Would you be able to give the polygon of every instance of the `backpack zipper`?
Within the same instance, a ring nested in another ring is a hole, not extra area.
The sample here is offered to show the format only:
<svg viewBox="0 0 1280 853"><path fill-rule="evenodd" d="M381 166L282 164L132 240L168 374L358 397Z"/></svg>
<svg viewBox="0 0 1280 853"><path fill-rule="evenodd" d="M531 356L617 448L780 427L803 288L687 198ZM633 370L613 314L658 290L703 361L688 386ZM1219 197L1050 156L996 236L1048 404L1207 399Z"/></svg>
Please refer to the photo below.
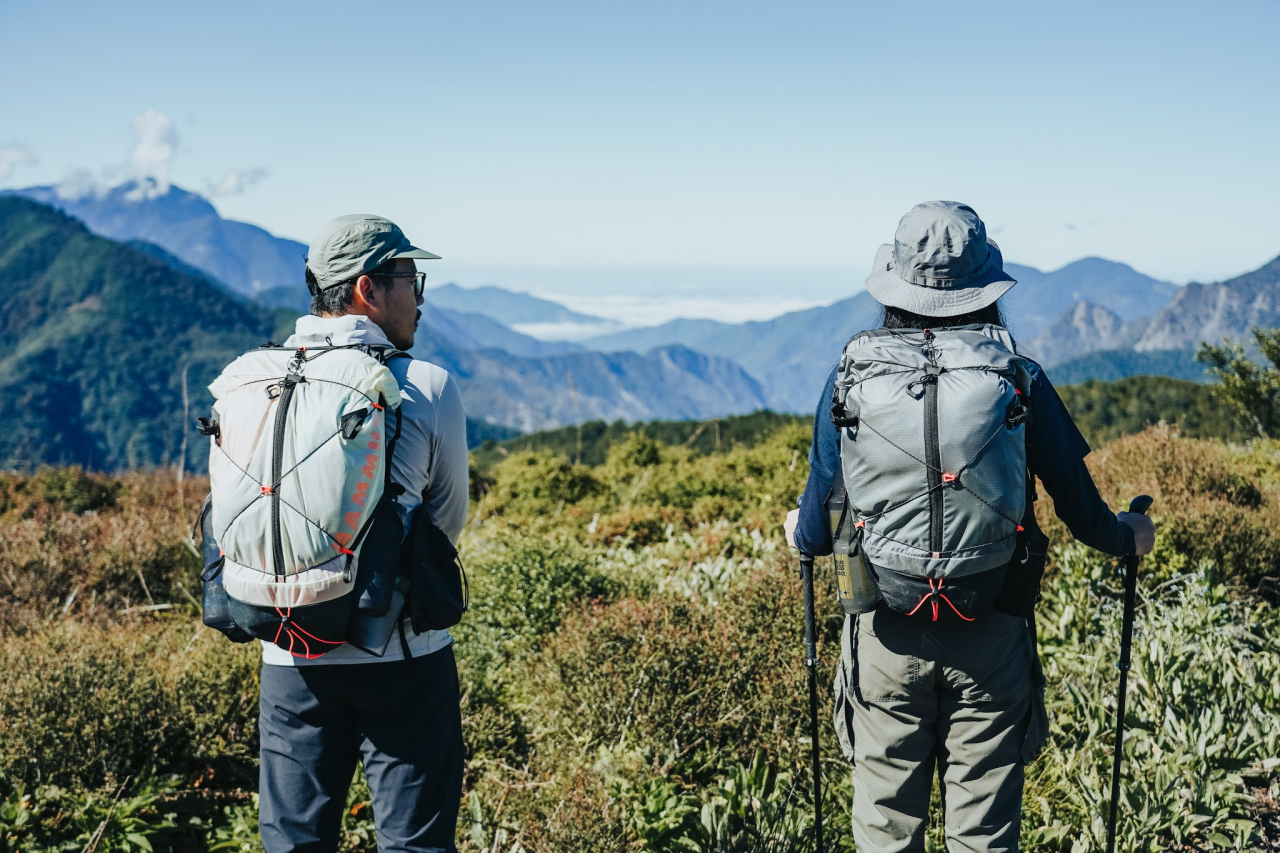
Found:
<svg viewBox="0 0 1280 853"><path fill-rule="evenodd" d="M943 545L943 500L942 487L943 481L939 442L937 386L938 374L932 372L925 376L924 393L924 446L928 467L927 474L930 499L930 550L935 556L941 552Z"/></svg>
<svg viewBox="0 0 1280 853"><path fill-rule="evenodd" d="M283 455L286 421L289 407L298 379L291 373L283 382L274 425L274 435L272 465L271 511L270 515L272 535L274 572L279 579L285 576L284 553L280 520L280 499L278 493L283 466Z"/></svg>

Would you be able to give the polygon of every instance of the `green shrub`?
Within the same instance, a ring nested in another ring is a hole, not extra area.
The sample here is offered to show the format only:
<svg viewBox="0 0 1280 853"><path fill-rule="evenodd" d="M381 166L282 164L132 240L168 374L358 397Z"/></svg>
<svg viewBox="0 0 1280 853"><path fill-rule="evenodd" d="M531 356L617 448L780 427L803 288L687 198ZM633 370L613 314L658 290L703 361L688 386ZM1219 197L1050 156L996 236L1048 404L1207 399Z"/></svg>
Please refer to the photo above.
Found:
<svg viewBox="0 0 1280 853"><path fill-rule="evenodd" d="M465 548L464 556L470 581L471 609L454 631L463 693L463 725L469 760L468 771L472 780L491 762L520 766L528 758L530 735L525 717L513 706L512 685L523 681L545 641L557 631L563 619L587 602L612 601L635 581L624 572L604 572L598 555L569 540L516 537L511 540Z"/></svg>
<svg viewBox="0 0 1280 853"><path fill-rule="evenodd" d="M23 784L12 785L0 776L0 852L61 853L80 850L141 852L166 851L231 850L240 853L262 853L257 831L257 797L240 791L210 792L180 788L179 777L144 775L93 791L76 791L41 785L29 793Z"/></svg>
<svg viewBox="0 0 1280 853"><path fill-rule="evenodd" d="M232 646L219 635L183 620L172 624L124 620L109 630L69 619L3 642L0 661L6 676L0 683L0 774L15 783L58 786L78 790L96 790L152 770L238 786L253 783L256 751L257 646Z"/></svg>
<svg viewBox="0 0 1280 853"><path fill-rule="evenodd" d="M478 510L482 516L495 513L531 522L540 521L540 527L554 526L566 506L580 503L604 493L605 487L589 468L572 463L545 450L514 454L494 467L487 497L480 504Z"/></svg>
<svg viewBox="0 0 1280 853"><path fill-rule="evenodd" d="M780 426L797 424L806 425L812 418L760 410L752 414L709 419L705 421L658 421L627 425L623 420L608 424L601 421L587 421L581 424L551 429L498 442L488 441L473 449L472 456L482 468L486 469L512 453L533 450L545 450L593 466L601 465L613 446L638 431L664 445L688 447L697 455L719 453L737 447L749 447L768 439Z"/></svg>
<svg viewBox="0 0 1280 853"><path fill-rule="evenodd" d="M593 754L600 748L635 752L641 767L705 782L720 752L745 758L761 747L784 764L798 763L803 753L807 710L799 585L789 565L772 562L743 576L716 604L670 592L654 594L643 600L628 598L609 606L590 605L565 622L542 656L531 683L538 685L539 736L574 744L575 752ZM841 618L830 610L831 599L825 596L826 636L834 640Z"/></svg>
<svg viewBox="0 0 1280 853"><path fill-rule="evenodd" d="M1280 758L1280 615L1268 606L1230 600L1201 571L1160 587L1148 581L1160 568L1144 564L1144 589L1136 626L1126 719L1124 799L1121 810L1120 849L1156 851L1189 845L1240 849L1259 838L1251 809L1255 788L1278 788ZM1120 593L1111 562L1077 545L1060 554L1062 570L1047 591L1039 619L1040 649L1049 685L1051 737L1047 750L1029 769L1024 811L1024 844L1039 849L1085 852L1102 849L1105 833L1102 818L1108 807L1117 674L1112 664L1119 657Z"/></svg>
<svg viewBox="0 0 1280 853"><path fill-rule="evenodd" d="M118 478L99 474L89 474L78 467L42 469L32 476L0 474L0 517L10 513L20 516L28 515L37 507L43 505L51 506L59 512L65 512L79 515L86 512L95 512L113 507L124 483Z"/></svg>
<svg viewBox="0 0 1280 853"><path fill-rule="evenodd" d="M781 772L767 762L764 751L757 751L749 766L734 761L720 771L720 779L702 790L686 790L668 777L649 778L640 788L619 785L630 830L645 850L684 851L691 853L717 853L736 850L745 853L790 853L814 849L813 804L808 774ZM828 815L835 804L837 821L828 821L824 831L824 849L836 853L855 849L839 813L846 802L826 791Z"/></svg>
<svg viewBox="0 0 1280 853"><path fill-rule="evenodd" d="M610 446L606 461L594 470L544 451L516 452L491 467L493 486L476 511L483 517L496 516L531 530L567 529L578 536L632 536L636 544L649 544L665 533L667 523L680 530L725 519L771 530L780 529L781 519L803 489L807 474L808 428L801 424L786 422L762 440L721 453L699 455L689 448L667 446L636 431ZM593 532L588 532L588 521L600 515Z"/></svg>
<svg viewBox="0 0 1280 853"><path fill-rule="evenodd" d="M119 482L102 475L89 475L78 467L42 470L31 479L31 492L43 501L66 512L80 514L91 511L95 512L114 505L120 486Z"/></svg>

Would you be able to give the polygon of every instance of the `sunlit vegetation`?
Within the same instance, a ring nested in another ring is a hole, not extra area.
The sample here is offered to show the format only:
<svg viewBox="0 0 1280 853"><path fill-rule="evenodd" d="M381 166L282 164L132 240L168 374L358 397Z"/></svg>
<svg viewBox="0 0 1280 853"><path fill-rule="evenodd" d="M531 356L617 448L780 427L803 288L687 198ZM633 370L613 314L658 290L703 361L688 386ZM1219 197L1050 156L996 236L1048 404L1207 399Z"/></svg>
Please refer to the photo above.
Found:
<svg viewBox="0 0 1280 853"><path fill-rule="evenodd" d="M807 477L807 426L792 422L712 452L632 432L612 441L597 464L577 464L565 449L513 447L483 471L462 549L472 583L473 610L457 630L468 763L458 840L466 851L803 850L810 824L808 736L799 580L779 527ZM0 477L0 839L2 850L82 850L97 833L102 850L256 850L256 648L231 644L199 624L197 560L184 541L206 482L187 478L180 491L172 472L111 477L62 469ZM1280 617L1268 595L1280 570L1280 444L1197 441L1163 426L1104 445L1089 460L1104 496L1117 507L1138 491L1153 494L1161 532L1155 554L1144 560L1126 738L1121 850L1266 849L1277 844L1276 801L1280 796ZM1102 850L1112 745L1121 592L1113 561L1071 543L1044 499L1038 509L1055 545L1037 621L1053 719L1051 745L1028 770L1023 844L1027 850ZM828 727L821 739L831 849L852 850L847 827L852 778ZM818 564L822 678L831 677L841 621L828 564ZM368 851L375 843L367 785L357 776L344 823L343 849ZM936 823L929 849L944 850Z"/></svg>

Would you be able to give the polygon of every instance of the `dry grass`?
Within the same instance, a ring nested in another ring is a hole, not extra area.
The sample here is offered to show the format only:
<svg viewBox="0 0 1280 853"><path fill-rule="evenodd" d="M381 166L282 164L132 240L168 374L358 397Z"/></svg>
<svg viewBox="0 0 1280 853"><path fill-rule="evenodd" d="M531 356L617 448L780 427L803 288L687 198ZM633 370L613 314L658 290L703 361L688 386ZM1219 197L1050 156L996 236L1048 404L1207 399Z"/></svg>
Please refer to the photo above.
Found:
<svg viewBox="0 0 1280 853"><path fill-rule="evenodd" d="M1156 563L1172 572L1191 569L1206 561L1222 578L1253 589L1261 578L1280 573L1280 487L1272 474L1264 477L1254 451L1211 441L1181 438L1174 427L1156 426L1111 443L1091 454L1086 461L1103 498L1116 510L1124 509L1135 495L1148 494L1155 500L1151 513L1159 527ZM1038 516L1055 545L1064 545L1070 538L1065 526L1052 515L1052 500L1044 499Z"/></svg>
<svg viewBox="0 0 1280 853"><path fill-rule="evenodd" d="M189 477L184 487L185 506L180 503L177 482L169 471L112 478L69 469L42 472L34 476L0 475L0 632L22 631L43 619L73 617L109 624L129 608L158 605L189 605L199 596L198 560L183 542L208 489L207 479Z"/></svg>

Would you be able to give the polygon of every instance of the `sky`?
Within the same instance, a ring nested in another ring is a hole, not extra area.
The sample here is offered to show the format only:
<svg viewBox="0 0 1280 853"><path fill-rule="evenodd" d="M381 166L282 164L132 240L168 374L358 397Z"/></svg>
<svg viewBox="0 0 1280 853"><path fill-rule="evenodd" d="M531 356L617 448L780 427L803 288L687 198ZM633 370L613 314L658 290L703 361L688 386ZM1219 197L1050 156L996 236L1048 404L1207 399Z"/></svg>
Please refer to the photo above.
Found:
<svg viewBox="0 0 1280 853"><path fill-rule="evenodd" d="M973 205L1009 260L1049 270L1095 254L1174 282L1221 280L1259 266L1280 253L1280 6L1276 1L1201 3L1113 0L1050 4L1018 2L606 2L239 2L204 4L0 0L0 188L59 183L83 191L142 175L207 194L223 214L305 242L324 220L344 212L376 212L397 220L414 241L445 257L425 267L434 282L493 283L562 299L580 310L645 322L681 315L747 320L838 299L859 290L877 245L891 241L899 217L917 202L944 197Z"/></svg>

